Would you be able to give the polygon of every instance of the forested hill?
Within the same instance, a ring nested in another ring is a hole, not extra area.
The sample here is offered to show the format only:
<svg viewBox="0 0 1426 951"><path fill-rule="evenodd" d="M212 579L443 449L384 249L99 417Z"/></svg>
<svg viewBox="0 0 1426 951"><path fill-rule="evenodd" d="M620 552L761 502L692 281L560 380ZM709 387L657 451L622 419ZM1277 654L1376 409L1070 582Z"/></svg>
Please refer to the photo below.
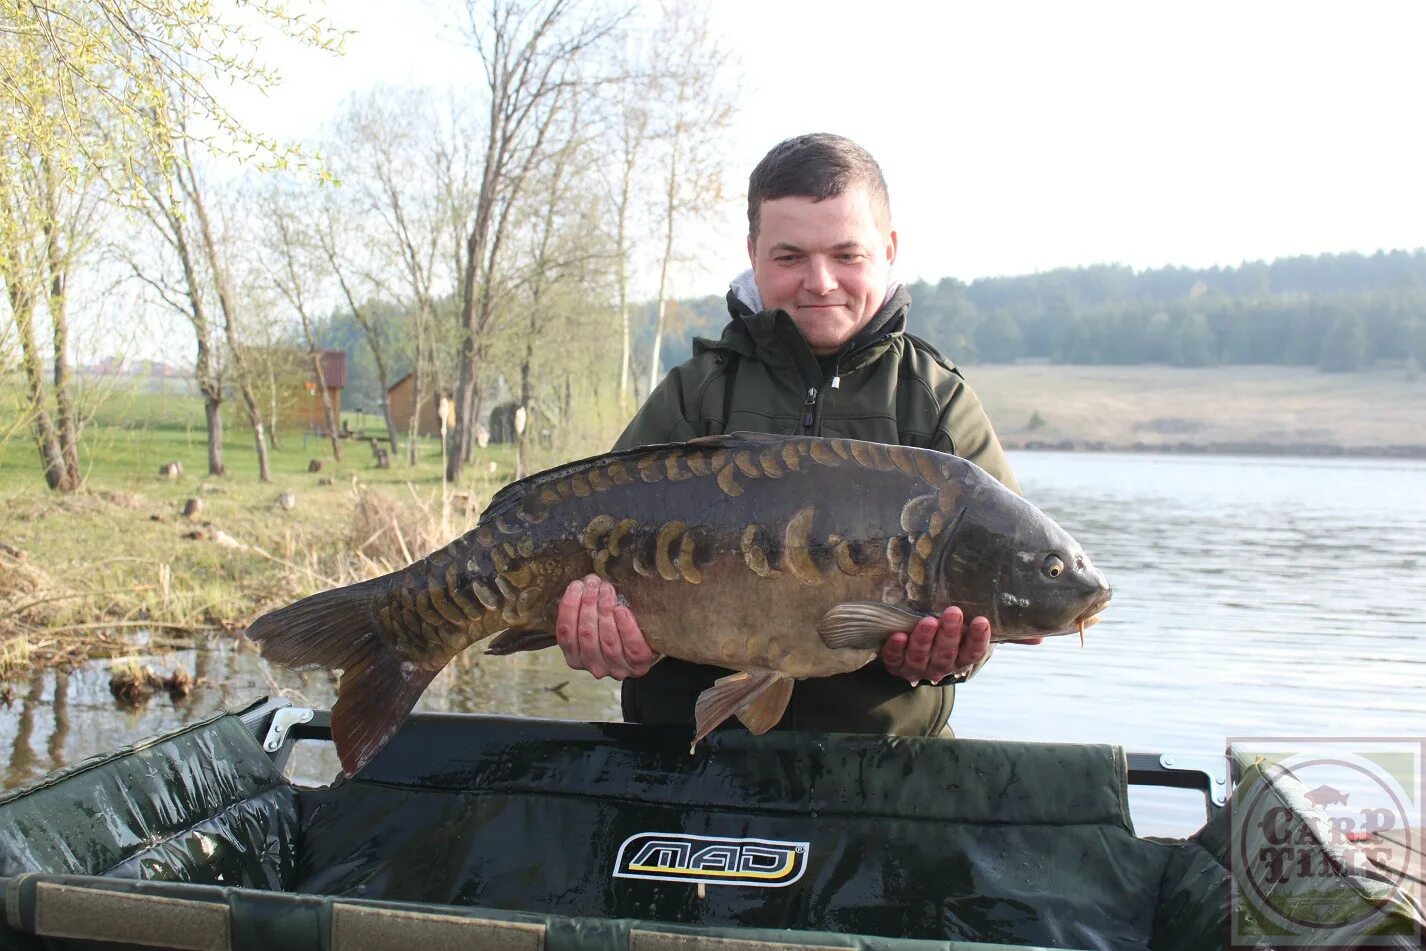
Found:
<svg viewBox="0 0 1426 951"><path fill-rule="evenodd" d="M1378 359L1426 360L1426 250L1293 257L1226 268L1194 269L1176 267L1139 271L1120 265L1098 265L1022 276L912 283L912 332L928 339L953 360L969 363L1001 363L1029 357L1076 364L1162 364L1189 366L1242 363L1308 365L1335 372L1359 369ZM728 318L721 295L679 301L674 332L664 345L665 367L688 358L690 335L717 335ZM651 321L637 321L640 351L647 354L652 332Z"/></svg>

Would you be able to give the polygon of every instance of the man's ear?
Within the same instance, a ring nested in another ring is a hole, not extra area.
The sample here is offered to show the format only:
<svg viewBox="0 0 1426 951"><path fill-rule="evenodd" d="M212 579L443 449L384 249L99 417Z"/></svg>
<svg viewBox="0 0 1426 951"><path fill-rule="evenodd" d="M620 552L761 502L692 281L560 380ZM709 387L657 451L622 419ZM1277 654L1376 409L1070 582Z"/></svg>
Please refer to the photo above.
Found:
<svg viewBox="0 0 1426 951"><path fill-rule="evenodd" d="M898 236L896 230L889 231L887 250L888 260L888 265L894 265L897 254L898 244Z"/></svg>
<svg viewBox="0 0 1426 951"><path fill-rule="evenodd" d="M747 238L747 250L750 264L755 270L756 265L755 248L755 238L750 234Z"/></svg>

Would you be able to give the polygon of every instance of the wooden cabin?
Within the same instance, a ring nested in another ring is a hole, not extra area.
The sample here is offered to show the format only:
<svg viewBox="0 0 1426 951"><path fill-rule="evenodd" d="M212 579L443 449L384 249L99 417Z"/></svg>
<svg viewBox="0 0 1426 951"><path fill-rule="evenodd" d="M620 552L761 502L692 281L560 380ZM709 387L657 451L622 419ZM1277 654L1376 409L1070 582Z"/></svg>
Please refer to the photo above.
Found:
<svg viewBox="0 0 1426 951"><path fill-rule="evenodd" d="M319 385L315 370L312 366L310 353L303 356L307 364L306 378L304 382L305 397L297 399L291 419L305 429L325 431L326 423L322 402L319 396ZM342 393L347 383L347 355L344 350L325 349L320 352L322 374L335 417L339 420L342 408Z"/></svg>
<svg viewBox="0 0 1426 951"><path fill-rule="evenodd" d="M413 372L407 374L389 387L387 397L393 421L399 432L404 434L409 432L413 415L416 411L417 385L417 375ZM441 417L444 412L447 428L453 428L455 424L455 408L451 393L447 391L440 393L427 393L425 400L421 406L417 423L419 435L439 437L441 433Z"/></svg>

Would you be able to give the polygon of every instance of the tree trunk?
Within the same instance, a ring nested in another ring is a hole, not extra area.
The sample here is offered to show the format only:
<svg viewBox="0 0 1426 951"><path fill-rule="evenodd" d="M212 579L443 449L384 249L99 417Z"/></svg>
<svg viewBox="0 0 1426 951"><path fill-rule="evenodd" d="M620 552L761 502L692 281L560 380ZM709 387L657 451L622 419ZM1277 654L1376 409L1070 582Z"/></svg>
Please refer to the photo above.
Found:
<svg viewBox="0 0 1426 951"><path fill-rule="evenodd" d="M312 336L308 330L307 335L309 346L313 348L314 367L325 420L332 448L334 461L342 462L342 456L339 438L339 427L328 390L320 351L315 348ZM304 330L307 330L307 323L304 316Z"/></svg>
<svg viewBox="0 0 1426 951"><path fill-rule="evenodd" d="M655 332L649 368L649 394L656 387L660 376L660 355L666 312L667 277L674 244L678 188L678 170L679 150L682 130L681 123L676 123L672 139L666 193L666 213L665 246L661 265L658 292L658 307Z"/></svg>
<svg viewBox="0 0 1426 951"><path fill-rule="evenodd" d="M414 353L412 384L413 396L413 411L409 423L408 446L408 465L413 466L417 465L419 454L418 442L419 436L419 422L424 402L428 397L427 390L429 377L428 368L424 366L426 346L425 337L427 326L420 309L415 314L416 326L416 339Z"/></svg>
<svg viewBox="0 0 1426 951"><path fill-rule="evenodd" d="M278 403L278 387L276 379L275 369L270 365L268 369L269 398L268 439L270 446L274 451L279 450L278 437L279 410Z"/></svg>
<svg viewBox="0 0 1426 951"><path fill-rule="evenodd" d="M54 372L53 376L58 424L58 442L69 490L77 490L83 482L79 463L77 421L70 396L70 371L68 361L68 336L66 302L66 273L64 257L55 232L55 223L51 221L45 225L47 260L50 271L50 288L48 306L53 330Z"/></svg>
<svg viewBox="0 0 1426 951"><path fill-rule="evenodd" d="M9 288L9 299L16 322L21 349L22 365L29 392L30 408L33 415L36 439L46 483L50 489L67 492L76 488L70 482L60 447L47 407L47 397L41 362L37 350L33 325L33 299L11 281Z"/></svg>
<svg viewBox="0 0 1426 951"><path fill-rule="evenodd" d="M222 452L222 434L221 397L216 398L205 394L204 408L207 426L208 448L208 471L211 476L226 476Z"/></svg>
<svg viewBox="0 0 1426 951"><path fill-rule="evenodd" d="M528 436L532 422L530 406L532 395L530 373L533 356L533 347L534 333L529 333L527 337L523 358L520 367L520 385L517 409L523 408L525 413L525 425L516 431L515 480L523 479L528 473ZM532 317L532 329L535 322Z"/></svg>

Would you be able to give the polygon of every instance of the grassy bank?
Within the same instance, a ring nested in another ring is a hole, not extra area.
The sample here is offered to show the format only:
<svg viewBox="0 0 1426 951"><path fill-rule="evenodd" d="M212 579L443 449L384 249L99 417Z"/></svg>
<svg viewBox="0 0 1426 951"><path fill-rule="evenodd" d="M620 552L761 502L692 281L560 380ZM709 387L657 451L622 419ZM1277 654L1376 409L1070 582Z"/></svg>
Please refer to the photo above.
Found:
<svg viewBox="0 0 1426 951"><path fill-rule="evenodd" d="M343 461L335 461L328 441L283 433L271 455L272 483L259 483L251 433L238 426L227 427L224 449L227 477L209 478L201 402L192 398L121 392L107 399L85 429L82 453L87 476L84 492L62 497L45 489L28 431L0 448L0 680L34 663L71 661L90 654L117 654L130 650L132 633L176 633L214 627L239 628L264 610L316 590L391 570L467 529L493 492L513 477L513 448L500 446L478 451L461 484L442 496L440 448L435 439L422 440L416 466L398 458L390 469L377 469L369 446L360 440L343 440ZM158 475L160 464L179 461L185 474L172 481ZM554 451L536 454L537 467L554 462ZM195 498L201 509L189 518L180 513ZM290 511L278 503L284 492L296 500ZM320 472L308 472L311 460L321 461Z"/></svg>
<svg viewBox="0 0 1426 951"><path fill-rule="evenodd" d="M1400 367L1347 374L1325 374L1310 368L1260 366L1190 369L1149 366L1115 367L1060 366L1041 363L969 367L965 372L1007 446L1066 442L1081 447L1163 450L1234 445L1265 451L1342 451L1369 454L1407 447L1426 452L1426 380L1410 381Z"/></svg>

